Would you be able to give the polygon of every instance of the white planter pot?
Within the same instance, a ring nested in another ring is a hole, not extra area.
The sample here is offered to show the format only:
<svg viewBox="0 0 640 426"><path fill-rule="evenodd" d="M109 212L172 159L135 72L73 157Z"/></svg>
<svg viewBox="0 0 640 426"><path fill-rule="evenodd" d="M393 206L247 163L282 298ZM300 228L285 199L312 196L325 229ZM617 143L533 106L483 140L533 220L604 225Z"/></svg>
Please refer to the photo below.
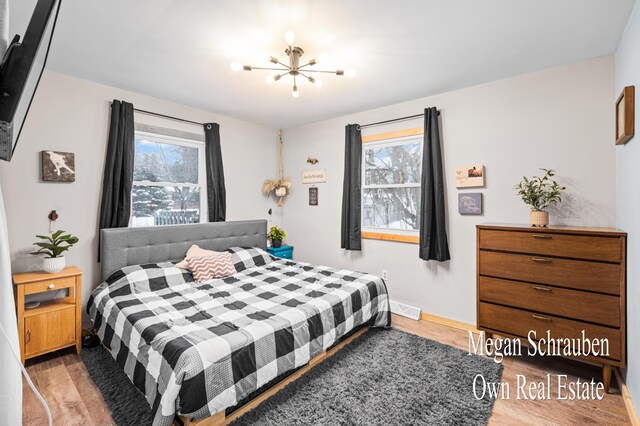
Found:
<svg viewBox="0 0 640 426"><path fill-rule="evenodd" d="M64 256L53 258L44 258L43 263L43 270L49 273L53 273L61 271L66 266L66 260Z"/></svg>

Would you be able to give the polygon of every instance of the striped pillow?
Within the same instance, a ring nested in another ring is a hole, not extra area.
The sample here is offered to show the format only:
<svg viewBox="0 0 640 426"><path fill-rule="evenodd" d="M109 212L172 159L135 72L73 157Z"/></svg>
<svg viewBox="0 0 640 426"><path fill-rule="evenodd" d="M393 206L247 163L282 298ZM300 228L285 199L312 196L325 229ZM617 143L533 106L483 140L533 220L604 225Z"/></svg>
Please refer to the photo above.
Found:
<svg viewBox="0 0 640 426"><path fill-rule="evenodd" d="M186 258L195 280L198 282L203 282L213 279L227 277L233 275L237 272L232 261L232 255L229 253L220 253L215 255Z"/></svg>

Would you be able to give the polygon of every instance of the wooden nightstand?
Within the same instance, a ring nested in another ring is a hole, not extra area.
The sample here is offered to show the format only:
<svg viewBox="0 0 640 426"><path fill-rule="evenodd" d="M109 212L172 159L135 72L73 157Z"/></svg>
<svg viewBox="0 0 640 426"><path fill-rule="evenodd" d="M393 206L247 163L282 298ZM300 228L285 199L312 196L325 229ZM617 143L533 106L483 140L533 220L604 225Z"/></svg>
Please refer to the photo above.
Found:
<svg viewBox="0 0 640 426"><path fill-rule="evenodd" d="M276 257L280 258L289 259L293 259L293 251L294 247L285 245L277 248L273 247L269 247L267 248L267 252Z"/></svg>
<svg viewBox="0 0 640 426"><path fill-rule="evenodd" d="M26 359L67 347L75 345L76 351L80 354L81 346L81 282L82 272L78 267L68 267L57 273L36 272L15 274L13 276L21 359L24 364ZM25 309L25 296L59 289L68 289L67 297L41 303L38 307L31 309Z"/></svg>

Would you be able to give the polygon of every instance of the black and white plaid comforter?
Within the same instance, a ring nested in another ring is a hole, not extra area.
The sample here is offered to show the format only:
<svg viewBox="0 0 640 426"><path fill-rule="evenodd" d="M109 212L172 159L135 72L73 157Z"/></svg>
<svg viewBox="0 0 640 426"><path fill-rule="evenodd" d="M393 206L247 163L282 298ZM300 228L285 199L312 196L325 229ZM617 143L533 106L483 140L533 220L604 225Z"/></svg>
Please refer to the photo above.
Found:
<svg viewBox="0 0 640 426"><path fill-rule="evenodd" d="M178 269L172 262L124 267L93 291L88 309L100 337L136 387L144 393L154 413L154 425L170 425L176 413L199 419L205 418L238 403L245 397L281 374L304 365L357 326L370 322L375 326L390 326L390 308L386 286L380 278L362 273L279 259L265 265L246 269L230 277L201 284L195 283L190 272Z"/></svg>

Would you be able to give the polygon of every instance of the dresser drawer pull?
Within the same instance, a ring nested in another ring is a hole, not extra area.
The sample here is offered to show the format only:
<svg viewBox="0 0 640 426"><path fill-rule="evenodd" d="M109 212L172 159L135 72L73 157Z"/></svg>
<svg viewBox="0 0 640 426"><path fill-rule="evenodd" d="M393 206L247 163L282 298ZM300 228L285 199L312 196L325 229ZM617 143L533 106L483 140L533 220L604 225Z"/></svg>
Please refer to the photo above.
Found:
<svg viewBox="0 0 640 426"><path fill-rule="evenodd" d="M531 236L534 237L532 238L544 240L548 240L552 239L552 236L548 235L537 235L535 234Z"/></svg>
<svg viewBox="0 0 640 426"><path fill-rule="evenodd" d="M533 289L539 291L547 292L551 292L552 290L548 288L544 287L536 286L532 286Z"/></svg>
<svg viewBox="0 0 640 426"><path fill-rule="evenodd" d="M53 283L51 283L48 285L48 289L53 289L55 288L55 284Z"/></svg>
<svg viewBox="0 0 640 426"><path fill-rule="evenodd" d="M533 314L532 313L532 317L535 319L545 321L551 321L551 318L544 316Z"/></svg>
<svg viewBox="0 0 640 426"><path fill-rule="evenodd" d="M29 329L26 334L26 343L29 343L31 339L31 332Z"/></svg>
<svg viewBox="0 0 640 426"><path fill-rule="evenodd" d="M535 257L531 260L537 263L550 263L553 262L549 259L541 258L535 258Z"/></svg>

